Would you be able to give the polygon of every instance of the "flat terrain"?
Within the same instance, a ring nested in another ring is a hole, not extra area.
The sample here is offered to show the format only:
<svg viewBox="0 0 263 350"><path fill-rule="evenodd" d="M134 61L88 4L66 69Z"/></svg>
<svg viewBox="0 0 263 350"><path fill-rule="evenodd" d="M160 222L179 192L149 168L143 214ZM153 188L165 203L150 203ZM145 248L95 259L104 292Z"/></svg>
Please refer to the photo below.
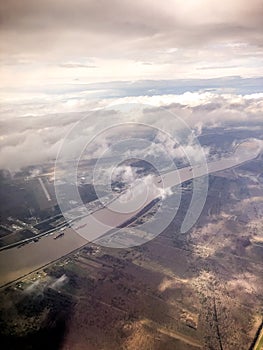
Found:
<svg viewBox="0 0 263 350"><path fill-rule="evenodd" d="M105 207L96 211L92 214L78 221L74 226L81 235L80 237L74 230L68 228L64 231L64 236L58 240L54 241L50 236L43 237L39 242L26 245L6 250L0 252L0 285L4 285L30 272L62 257L79 248L87 243L98 239L113 228L119 226L139 213L143 208L154 200L159 193L151 188L158 188L161 186L159 177L156 177L152 186L146 197L143 191L140 193L141 199L134 196L134 202L130 200L126 206L122 199L127 194L125 193L118 197L110 204L109 208ZM254 158L259 154L258 141L248 142L239 145L232 156L224 157L220 160L208 163L208 168L204 164L191 167L182 168L175 172L170 172L162 176L162 185L164 188L174 186L191 179L193 177L199 177L207 173L211 173L236 166ZM130 242L127 238L124 247L138 245L136 239ZM110 239L105 245L122 247L123 243L119 244L111 244ZM149 240L147 237L141 241L144 242ZM119 212L120 207L124 212ZM116 205L118 210L114 211ZM136 209L131 209L134 205Z"/></svg>
<svg viewBox="0 0 263 350"><path fill-rule="evenodd" d="M263 265L262 236L263 192L262 159L259 158L242 166L215 174L210 176L208 199L199 221L187 234L180 234L180 225L187 209L191 198L191 190L185 190L179 212L168 228L157 238L137 248L123 249L104 248L91 244L54 263L27 276L1 291L1 337L6 349L26 349L27 343L39 348L84 350L121 349L133 350L142 349L157 350L170 349L188 350L201 349L248 350L255 339L260 322L263 303L262 263ZM63 245L65 237L55 240L50 236L50 242ZM125 230L141 233L134 224ZM54 338L54 344L46 344L50 337Z"/></svg>

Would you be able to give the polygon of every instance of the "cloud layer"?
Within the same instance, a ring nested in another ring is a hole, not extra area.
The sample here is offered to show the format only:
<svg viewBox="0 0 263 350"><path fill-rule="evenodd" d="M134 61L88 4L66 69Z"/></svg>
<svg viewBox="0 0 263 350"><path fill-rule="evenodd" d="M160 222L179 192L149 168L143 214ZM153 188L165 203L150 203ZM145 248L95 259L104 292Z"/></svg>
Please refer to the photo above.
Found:
<svg viewBox="0 0 263 350"><path fill-rule="evenodd" d="M124 123L130 121L144 123L144 116L151 114L152 125L161 128L160 111L164 109L172 115L180 117L197 136L201 133L203 128L224 127L247 128L251 127L259 131L262 126L263 98L262 94L239 95L235 94L222 94L211 92L188 92L180 95L141 96L113 99L110 107L91 112L85 112L50 115L21 117L1 120L2 135L0 139L0 168L8 168L15 171L25 165L37 164L49 160L55 159L58 150L61 143L73 126L80 120L85 117L85 126L71 138L71 142L67 146L69 151L73 158L75 150L96 134L96 125L105 126L116 123ZM163 139L163 135L158 134L156 138L156 146L150 145L148 152L158 156L158 143L162 145L172 157L181 157L181 150L175 147L175 142L167 138ZM109 135L109 141L103 137L97 137L87 156L91 158L101 156L112 142L112 135ZM143 114L132 114L132 120L126 120L122 115L118 103L126 105L133 103L139 103L145 105ZM196 151L190 136L185 140L180 140L191 154ZM110 98L99 102L107 106L110 102ZM172 131L173 126L165 125ZM118 135L118 142L122 136ZM164 124L169 122L163 119Z"/></svg>
<svg viewBox="0 0 263 350"><path fill-rule="evenodd" d="M235 75L250 76L263 75L262 62L262 27L263 4L261 0L231 0L224 3L218 0L169 0L164 3L147 0L124 1L120 0L77 0L73 2L62 0L49 0L45 1L25 0L21 2L10 0L1 2L0 7L1 24L0 31L0 56L2 71L2 80L5 86L43 86L48 83L59 82L65 84L71 83L76 80L84 82L121 80L214 77Z"/></svg>
<svg viewBox="0 0 263 350"><path fill-rule="evenodd" d="M263 62L262 34L263 30L263 0L231 0L224 2L217 0L169 0L165 2L146 0L98 0L78 0L74 1L60 0L10 0L0 2L0 64L1 68L0 109L1 134L0 139L0 167L9 167L13 169L54 158L61 141L73 124L86 115L86 111L99 109L111 104L113 110L116 103L136 102L149 104L155 108L156 115L161 107L181 117L197 133L206 125L213 126L230 123L260 122L262 118L262 96L254 94L262 92ZM75 144L82 142L94 124L92 119L87 130L83 130L69 146L74 155ZM105 149L106 144L101 143L96 150Z"/></svg>
<svg viewBox="0 0 263 350"><path fill-rule="evenodd" d="M141 1L137 0L132 2L119 0L106 1L77 0L73 2L62 0L49 0L45 1L25 0L21 3L14 0L6 2L1 2L0 10L2 15L1 21L2 31L12 39L12 34L17 34L25 39L23 46L37 44L35 50L52 45L55 52L57 44L61 43L65 46L60 49L71 49L73 44L72 38L86 38L87 45L80 45L77 41L75 46L80 50L84 49L93 55L99 51L108 50L113 44L115 53L117 44L124 44L128 41L130 50L138 47L155 48L170 47L166 53L175 52L171 48L182 46L195 46L206 43L214 42L219 39L227 39L242 42L248 42L261 46L262 20L263 6L261 0L253 0L249 2L242 0L232 0L225 3L215 0L202 0L198 1L188 0L183 2L179 0L168 0L165 4L148 0ZM112 38L119 39L118 43L108 40ZM9 47L13 44L11 40Z"/></svg>

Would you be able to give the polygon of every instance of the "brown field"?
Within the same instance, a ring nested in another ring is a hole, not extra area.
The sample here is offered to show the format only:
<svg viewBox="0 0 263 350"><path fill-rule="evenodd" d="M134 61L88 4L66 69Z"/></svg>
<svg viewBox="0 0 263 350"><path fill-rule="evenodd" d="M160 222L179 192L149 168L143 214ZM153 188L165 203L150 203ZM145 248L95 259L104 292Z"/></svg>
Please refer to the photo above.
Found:
<svg viewBox="0 0 263 350"><path fill-rule="evenodd" d="M133 350L141 349L158 350L192 350L196 349L233 350L248 350L255 337L261 317L263 288L262 277L262 208L263 183L254 183L252 178L245 177L242 168L235 170L235 179L221 171L220 176L211 176L209 195L203 213L198 222L187 235L178 234L185 207L181 208L172 224L157 238L140 247L127 249L108 249L89 245L47 267L25 277L1 292L1 324L5 324L1 331L2 340L12 349L18 349L21 342L34 344L34 333L40 340L42 333L52 335L55 328L57 336L51 349L90 350L114 349ZM186 192L183 206L187 207L191 195ZM257 200L250 200L255 194L255 186L257 186Z"/></svg>

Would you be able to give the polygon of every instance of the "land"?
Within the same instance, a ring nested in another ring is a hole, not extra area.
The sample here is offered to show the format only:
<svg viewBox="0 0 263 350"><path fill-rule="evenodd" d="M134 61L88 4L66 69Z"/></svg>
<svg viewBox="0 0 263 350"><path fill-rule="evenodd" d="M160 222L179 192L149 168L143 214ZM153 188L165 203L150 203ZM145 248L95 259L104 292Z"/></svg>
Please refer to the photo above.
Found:
<svg viewBox="0 0 263 350"><path fill-rule="evenodd" d="M1 339L5 349L74 349L79 350L118 349L133 350L142 349L157 350L192 349L237 350L259 349L262 345L262 332L260 328L262 323L263 291L262 273L263 253L262 219L263 213L263 188L262 155L256 159L238 167L209 175L208 197L201 216L192 229L185 234L180 233L180 228L192 196L191 181L185 186L179 210L173 221L158 237L140 246L127 249L112 249L89 243L68 255L29 274L3 288L0 293ZM131 234L144 235L134 221L126 230ZM151 214L151 210L139 217L137 223L146 220ZM52 241L61 244L67 239L66 235Z"/></svg>

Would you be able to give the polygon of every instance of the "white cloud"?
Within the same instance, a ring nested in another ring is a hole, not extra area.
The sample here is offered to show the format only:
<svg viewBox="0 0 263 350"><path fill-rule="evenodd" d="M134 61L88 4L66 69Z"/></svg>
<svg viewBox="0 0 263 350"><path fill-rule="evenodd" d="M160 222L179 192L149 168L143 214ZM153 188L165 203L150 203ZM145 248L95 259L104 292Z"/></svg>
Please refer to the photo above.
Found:
<svg viewBox="0 0 263 350"><path fill-rule="evenodd" d="M69 113L59 113L33 117L29 117L0 120L2 133L0 140L0 167L6 167L14 170L27 165L43 162L55 158L60 143L74 124L82 118L87 116L84 125L75 134L68 146L68 151L73 157L76 151L91 140L96 135L95 143L89 149L88 157L101 157L112 144L112 135L98 137L95 130L117 123L126 122L130 120L124 120L117 104L136 102L146 104L144 111L130 116L133 122L144 122L144 118L150 111L152 124L162 130L162 123L172 132L173 125L167 125L168 121L160 118L160 113L164 111L170 112L184 121L193 132L184 140L176 140L184 148L177 147L174 140L162 133L157 134L156 142L149 145L148 149L138 150L137 155L143 155L143 152L153 156L160 155L160 145L172 157L183 157L184 153L193 154L196 159L201 156L198 148L193 141L195 136L200 135L204 127L224 126L229 128L229 123L234 127L243 127L242 123L254 128L262 124L263 102L262 93L242 95L231 93L201 92L150 96L127 97L116 99L106 99L100 101L100 106L111 104L109 109L98 109L91 114L87 112ZM51 103L49 109L53 108ZM134 152L130 152L131 157Z"/></svg>
<svg viewBox="0 0 263 350"><path fill-rule="evenodd" d="M61 287L62 286L68 281L68 277L64 274L63 275L53 282L50 286L50 288L56 289Z"/></svg>

